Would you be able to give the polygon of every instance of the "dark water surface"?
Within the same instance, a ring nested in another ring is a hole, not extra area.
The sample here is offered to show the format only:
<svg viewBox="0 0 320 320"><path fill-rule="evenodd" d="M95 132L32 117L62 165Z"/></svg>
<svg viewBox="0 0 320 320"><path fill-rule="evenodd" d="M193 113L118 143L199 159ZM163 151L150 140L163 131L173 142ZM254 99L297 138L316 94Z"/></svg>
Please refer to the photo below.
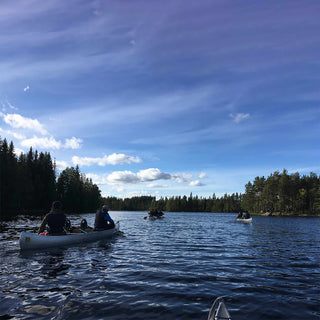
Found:
<svg viewBox="0 0 320 320"><path fill-rule="evenodd" d="M40 225L40 220L29 220L23 217L15 223L8 223L9 229L1 234L0 319L206 319L212 303L217 296L224 296L227 307L234 320L249 319L320 319L320 251L320 218L293 218L253 217L252 225L235 222L235 214L194 213L166 213L164 219L154 221L144 220L145 212L110 212L113 218L120 221L120 229L125 233L111 240L61 249L20 253L18 239L21 230ZM92 226L94 214L70 217L74 225L78 225L84 216Z"/></svg>

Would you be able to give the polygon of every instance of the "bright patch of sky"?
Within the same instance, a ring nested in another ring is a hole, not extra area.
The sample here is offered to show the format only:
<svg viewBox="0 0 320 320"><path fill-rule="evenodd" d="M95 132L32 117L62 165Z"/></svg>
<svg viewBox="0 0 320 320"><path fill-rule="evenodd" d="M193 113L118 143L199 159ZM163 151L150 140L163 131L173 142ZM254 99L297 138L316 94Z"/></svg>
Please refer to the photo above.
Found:
<svg viewBox="0 0 320 320"><path fill-rule="evenodd" d="M276 170L288 169L289 173L320 173L319 117L320 53L320 1L257 1L245 0L236 2L212 0L194 1L78 1L5 0L0 2L0 137L14 142L17 154L30 148L50 152L60 171L69 166L80 166L80 171L97 183L103 195L122 197L137 195L171 196L195 194L207 197L214 193L219 196L225 193L244 192L245 184L258 176L268 176Z"/></svg>

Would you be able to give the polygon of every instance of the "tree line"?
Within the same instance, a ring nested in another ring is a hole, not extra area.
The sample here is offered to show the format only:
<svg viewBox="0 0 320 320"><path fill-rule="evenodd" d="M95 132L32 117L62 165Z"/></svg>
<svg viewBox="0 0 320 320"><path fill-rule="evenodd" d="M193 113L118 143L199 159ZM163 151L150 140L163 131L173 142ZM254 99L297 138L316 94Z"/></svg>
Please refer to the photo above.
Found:
<svg viewBox="0 0 320 320"><path fill-rule="evenodd" d="M212 197L207 198L195 196L192 193L188 196L162 197L157 200L156 197L150 196L144 196L128 198L123 199L114 197L109 197L103 198L103 201L109 205L112 210L129 211L135 210L139 211L152 210L158 210L172 212L238 212L241 208L241 195L237 193L230 195L226 194L222 197L217 197L214 193Z"/></svg>
<svg viewBox="0 0 320 320"><path fill-rule="evenodd" d="M320 178L316 174L311 172L309 175L300 175L299 173L289 174L287 170L283 169L282 173L276 171L266 178L264 176L255 178L253 182L249 181L245 186L245 190L244 194L238 193L234 193L230 195L226 194L222 197L218 197L213 193L212 197L207 198L190 195L189 196L163 197L158 200L154 197L148 196L120 199L113 197L104 198L104 201L110 205L113 210L151 210L156 209L164 211L201 212L238 212L241 210L247 210L253 213L264 213L293 214L320 215Z"/></svg>
<svg viewBox="0 0 320 320"><path fill-rule="evenodd" d="M314 173L300 176L299 173L289 174L285 168L282 172L276 171L266 178L264 176L255 178L253 182L249 181L245 186L245 190L244 194L234 193L230 195L226 194L221 197L217 197L213 193L212 197L206 198L191 195L187 196L165 197L158 200L154 197L149 196L120 199L113 197L104 198L104 202L110 203L112 210L151 210L156 209L164 211L201 212L238 212L241 210L247 210L253 213L264 213L295 214L320 215L320 178Z"/></svg>
<svg viewBox="0 0 320 320"><path fill-rule="evenodd" d="M55 161L52 161L50 153L39 153L31 148L26 154L21 153L19 157L15 155L13 142L8 144L6 139L2 140L0 136L0 217L19 214L34 213L43 214L48 211L53 200L61 200L66 212L93 212L103 204L108 204L111 210L144 211L156 209L164 211L203 212L238 212L243 209L254 213L273 212L315 215L320 215L320 178L314 173L302 176L298 173L289 174L285 168L282 172L276 171L268 177L258 177L246 184L244 194L238 193L228 194L218 197L213 193L211 197L198 197L197 195L164 197L158 198L151 196L144 196L128 198L107 197L103 198L97 185L80 172L78 166L64 169L57 178Z"/></svg>
<svg viewBox="0 0 320 320"><path fill-rule="evenodd" d="M52 161L50 153L39 153L31 148L26 154L22 153L17 157L14 151L14 146L12 142L8 143L7 140L0 137L0 218L13 216L19 214L44 214L49 211L51 204L54 200L59 200L63 203L65 212L91 212L97 209L101 204L101 193L97 185L93 184L91 180L86 178L84 174L81 174L78 167L65 168L57 178L56 173L56 168L55 161Z"/></svg>
<svg viewBox="0 0 320 320"><path fill-rule="evenodd" d="M241 205L248 210L256 213L267 212L292 213L314 215L320 215L320 179L316 174L311 172L309 175L300 175L299 173L289 174L287 170L283 169L282 173L276 171L266 178L264 176L255 178L253 182L248 182L245 186L245 192L242 197Z"/></svg>

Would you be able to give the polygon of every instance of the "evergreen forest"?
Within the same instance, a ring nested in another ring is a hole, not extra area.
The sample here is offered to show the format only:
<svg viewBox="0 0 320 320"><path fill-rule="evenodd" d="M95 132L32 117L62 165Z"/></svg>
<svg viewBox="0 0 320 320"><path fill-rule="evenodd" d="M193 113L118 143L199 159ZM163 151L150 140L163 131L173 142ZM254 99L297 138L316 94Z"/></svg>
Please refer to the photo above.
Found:
<svg viewBox="0 0 320 320"><path fill-rule="evenodd" d="M289 174L285 168L281 173L277 171L273 173L268 177L258 177L246 184L244 194L234 193L218 197L213 193L211 197L206 198L195 195L168 197L157 199L152 196L144 196L128 198L121 198L111 197L103 198L97 185L81 173L78 166L66 168L57 176L55 162L51 158L50 153L37 152L31 148L26 154L22 153L17 157L14 151L14 146L12 142L8 143L6 139L0 139L0 218L11 217L20 214L28 214L43 215L49 211L51 204L54 200L59 200L63 203L65 212L74 213L94 212L103 204L108 204L111 210L143 211L155 209L164 211L179 212L238 212L242 210L247 210L252 213L276 212L280 214L313 215L320 215L320 178L314 173L302 176L298 173Z"/></svg>
<svg viewBox="0 0 320 320"><path fill-rule="evenodd" d="M18 214L33 214L44 215L49 211L53 201L58 200L62 201L65 212L74 212L79 213L95 211L101 204L101 193L97 185L93 184L91 180L86 178L84 174L81 174L78 167L74 168L67 168L60 173L58 177L56 175L56 170L54 161L52 161L50 153L39 153L31 148L26 154L21 153L19 157L15 155L13 142L8 143L6 139L2 140L0 136L0 217L3 218L14 216Z"/></svg>

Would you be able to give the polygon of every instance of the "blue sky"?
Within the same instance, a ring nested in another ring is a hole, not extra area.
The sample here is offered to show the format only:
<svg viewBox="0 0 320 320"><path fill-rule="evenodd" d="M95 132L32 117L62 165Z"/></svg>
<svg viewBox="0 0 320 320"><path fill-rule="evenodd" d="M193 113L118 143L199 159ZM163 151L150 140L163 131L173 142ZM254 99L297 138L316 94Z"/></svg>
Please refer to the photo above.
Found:
<svg viewBox="0 0 320 320"><path fill-rule="evenodd" d="M17 153L28 151L31 146L39 151L48 151L56 161L59 169L79 165L80 171L97 183L104 196L129 197L139 195L172 196L191 194L207 197L214 193L219 196L225 193L244 192L245 184L258 176L268 176L276 170L307 174L311 172L320 173L320 90L320 1L251 1L211 0L193 1L179 0L81 1L1 0L0 5L0 136L14 142Z"/></svg>

